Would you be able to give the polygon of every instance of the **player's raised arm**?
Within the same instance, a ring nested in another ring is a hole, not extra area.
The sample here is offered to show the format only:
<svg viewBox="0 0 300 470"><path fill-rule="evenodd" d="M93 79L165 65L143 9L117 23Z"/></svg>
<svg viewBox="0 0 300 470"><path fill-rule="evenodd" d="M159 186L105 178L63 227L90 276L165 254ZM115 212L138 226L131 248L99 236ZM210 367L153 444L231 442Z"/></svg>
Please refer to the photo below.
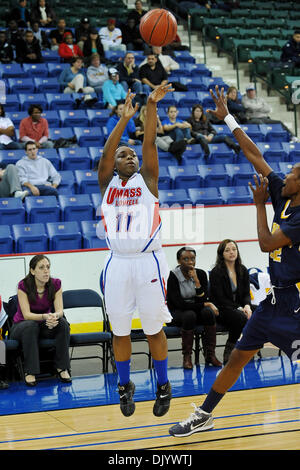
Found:
<svg viewBox="0 0 300 470"><path fill-rule="evenodd" d="M109 136L107 140L103 150L103 154L99 162L98 171L98 180L102 196L104 194L105 190L113 176L115 165L115 153L120 141L124 131L129 121L135 114L138 108L138 103L133 108L132 100L135 95L131 93L131 90L128 90L122 115L120 119L115 127Z"/></svg>
<svg viewBox="0 0 300 470"><path fill-rule="evenodd" d="M254 167L257 172L265 177L269 175L273 170L264 159L258 148L255 144L236 122L233 116L230 115L227 106L227 100L224 94L224 89L222 88L220 93L218 86L216 86L215 89L216 96L211 89L210 92L216 106L216 110L206 110L215 115L218 119L222 121L224 120L238 142L244 154L248 160Z"/></svg>
<svg viewBox="0 0 300 470"><path fill-rule="evenodd" d="M159 172L159 168L157 148L155 143L157 131L157 103L169 92L174 91L171 84L159 85L155 90L152 91L147 100L146 115L144 129L144 135L142 152L143 156L142 166L140 172L145 180L149 188L156 197L158 194L157 184Z"/></svg>

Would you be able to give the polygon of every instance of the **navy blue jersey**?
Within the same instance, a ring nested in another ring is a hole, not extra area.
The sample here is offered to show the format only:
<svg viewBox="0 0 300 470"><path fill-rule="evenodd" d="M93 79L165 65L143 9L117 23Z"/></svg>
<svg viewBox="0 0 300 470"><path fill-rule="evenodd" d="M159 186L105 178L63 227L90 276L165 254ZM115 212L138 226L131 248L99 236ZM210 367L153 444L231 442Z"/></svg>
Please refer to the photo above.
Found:
<svg viewBox="0 0 300 470"><path fill-rule="evenodd" d="M281 196L281 191L283 184L283 180L273 172L268 175L269 186L269 190L274 211L274 215L271 233L273 233L280 228L285 235L292 241L292 244L275 250L269 254L269 272L271 279L272 285L279 287L286 287L300 282L300 206L290 207L291 200Z"/></svg>

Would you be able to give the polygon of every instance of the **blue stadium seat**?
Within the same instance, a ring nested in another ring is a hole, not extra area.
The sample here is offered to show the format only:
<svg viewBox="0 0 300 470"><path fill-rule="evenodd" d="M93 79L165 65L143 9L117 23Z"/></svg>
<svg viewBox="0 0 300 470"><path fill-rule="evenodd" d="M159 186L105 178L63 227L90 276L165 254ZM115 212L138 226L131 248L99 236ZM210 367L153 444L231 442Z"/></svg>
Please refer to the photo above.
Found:
<svg viewBox="0 0 300 470"><path fill-rule="evenodd" d="M247 185L249 181L253 183L253 175L256 173L254 169L250 163L242 163L240 164L225 164L226 171L229 176L231 180L231 185L236 186L245 186Z"/></svg>
<svg viewBox="0 0 300 470"><path fill-rule="evenodd" d="M195 76L191 77L181 77L179 82L188 87L189 90L194 91L206 91L208 90L207 83L203 80L208 77L199 76Z"/></svg>
<svg viewBox="0 0 300 470"><path fill-rule="evenodd" d="M5 99L3 103L5 106L5 111L8 112L12 112L21 110L21 108L18 95L14 94L9 94L5 96Z"/></svg>
<svg viewBox="0 0 300 470"><path fill-rule="evenodd" d="M101 209L102 197L100 192L96 192L98 193L91 193L90 195L92 203L94 208L94 212L97 219L101 217Z"/></svg>
<svg viewBox="0 0 300 470"><path fill-rule="evenodd" d="M32 224L12 224L12 231L15 242L15 249L16 253L22 253L43 252L48 251L48 238L46 233L44 224L40 223L36 223Z"/></svg>
<svg viewBox="0 0 300 470"><path fill-rule="evenodd" d="M258 148L267 162L275 162L286 161L288 156L281 143L277 142L256 142L256 144Z"/></svg>
<svg viewBox="0 0 300 470"><path fill-rule="evenodd" d="M232 134L227 125L218 124L214 124L212 125L217 134L221 134L226 135L232 137Z"/></svg>
<svg viewBox="0 0 300 470"><path fill-rule="evenodd" d="M197 165L187 165L185 166L169 166L168 168L170 176L172 179L172 186L174 189L178 189L199 188L202 184L202 179L197 169Z"/></svg>
<svg viewBox="0 0 300 470"><path fill-rule="evenodd" d="M265 137L264 141L269 142L289 142L289 133L283 128L281 124L277 123L279 124L260 124L259 127L261 132Z"/></svg>
<svg viewBox="0 0 300 470"><path fill-rule="evenodd" d="M245 186L229 186L227 187L220 187L219 190L224 203L225 204L246 204L251 203L253 202L252 193L250 193L250 191L249 187Z"/></svg>
<svg viewBox="0 0 300 470"><path fill-rule="evenodd" d="M188 91L184 92L174 92L175 97L176 101L176 106L179 107L189 107L191 108L194 104L198 102L197 92L193 91Z"/></svg>
<svg viewBox="0 0 300 470"><path fill-rule="evenodd" d="M50 110L46 110L40 115L43 117L47 119L49 128L50 127L60 127L60 119L57 111Z"/></svg>
<svg viewBox="0 0 300 470"><path fill-rule="evenodd" d="M85 221L81 221L81 229L83 240L83 248L107 248L107 244L105 239L101 239L97 237L96 230L97 226L99 222L92 220L89 220Z"/></svg>
<svg viewBox="0 0 300 470"><path fill-rule="evenodd" d="M209 92L202 91L198 91L197 94L197 99L196 103L199 102L201 103L204 108L216 109L215 108L214 102Z"/></svg>
<svg viewBox="0 0 300 470"><path fill-rule="evenodd" d="M0 225L0 254L9 254L13 253L14 250L13 239L10 228L8 225Z"/></svg>
<svg viewBox="0 0 300 470"><path fill-rule="evenodd" d="M300 142L294 143L289 143L283 142L282 145L283 151L286 153L287 157L287 161L294 162L296 162L295 163L300 161Z"/></svg>
<svg viewBox="0 0 300 470"><path fill-rule="evenodd" d="M58 77L64 69L71 67L69 63L53 63L49 62L47 63L48 73L49 77Z"/></svg>
<svg viewBox="0 0 300 470"><path fill-rule="evenodd" d="M186 63L190 63L192 64L196 62L195 58L191 55L189 51L183 50L185 51L174 51L175 58L174 56L175 61L181 64Z"/></svg>
<svg viewBox="0 0 300 470"><path fill-rule="evenodd" d="M35 64L24 63L23 65L23 69L28 75L29 76L34 78L34 77L38 78L39 77L44 77L44 78L48 76L48 69L47 64L43 63L39 63Z"/></svg>
<svg viewBox="0 0 300 470"><path fill-rule="evenodd" d="M49 160L57 170L59 170L61 166L61 162L58 154L56 149L52 148L46 148L44 149L42 148L38 150L38 155L39 155Z"/></svg>
<svg viewBox="0 0 300 470"><path fill-rule="evenodd" d="M186 149L184 152L184 158L187 164L192 164L197 163L195 164L200 164L200 163L199 159L203 159L204 155L204 152L200 144L196 144L192 145L187 145Z"/></svg>
<svg viewBox="0 0 300 470"><path fill-rule="evenodd" d="M75 177L75 181L77 185L78 191L78 193L84 194L85 193L92 194L90 193L95 193L100 190L99 189L98 178L98 174L96 171L88 170L76 170L74 171Z"/></svg>
<svg viewBox="0 0 300 470"><path fill-rule="evenodd" d="M58 53L58 51L53 51L48 49L42 51L42 56L45 63L52 64L50 63L56 64L61 62L61 59Z"/></svg>
<svg viewBox="0 0 300 470"><path fill-rule="evenodd" d="M14 164L24 156L25 156L25 151L21 149L16 149L18 150L0 150L0 162L5 165L12 164Z"/></svg>
<svg viewBox="0 0 300 470"><path fill-rule="evenodd" d="M260 125L256 124L241 124L241 127L244 131L255 143L258 142L263 142L265 139L265 137L260 128Z"/></svg>
<svg viewBox="0 0 300 470"><path fill-rule="evenodd" d="M165 166L173 166L178 165L178 161L172 154L165 152L159 152L159 165L160 167Z"/></svg>
<svg viewBox="0 0 300 470"><path fill-rule="evenodd" d="M38 223L56 222L60 221L60 209L55 196L30 196L25 198L25 208L27 216L27 223Z"/></svg>
<svg viewBox="0 0 300 470"><path fill-rule="evenodd" d="M187 204L192 204L192 202L188 194L186 189L171 189L169 190L159 190L159 196L160 204L165 204L170 206L176 204L182 205Z"/></svg>
<svg viewBox="0 0 300 470"><path fill-rule="evenodd" d="M291 162L280 162L278 163L280 174L280 175L283 179L288 173L290 173L293 167L293 163ZM275 172L277 171L272 167Z"/></svg>
<svg viewBox="0 0 300 470"><path fill-rule="evenodd" d="M34 78L35 87L37 92L46 94L47 93L60 93L61 91L61 85L58 83L57 78L53 77L49 77L45 76L47 77L40 77Z"/></svg>
<svg viewBox="0 0 300 470"><path fill-rule="evenodd" d="M208 145L210 151L209 162L210 164L217 163L233 163L235 160L235 154L232 149L231 149L224 143L213 143Z"/></svg>
<svg viewBox="0 0 300 470"><path fill-rule="evenodd" d="M226 171L225 164L199 164L198 167L198 171L202 179L204 187L215 187L226 186L230 184L230 178Z"/></svg>
<svg viewBox="0 0 300 470"><path fill-rule="evenodd" d="M74 132L72 127L62 127L58 128L49 128L49 138L52 140L57 140L61 138L68 139L74 137Z"/></svg>
<svg viewBox="0 0 300 470"><path fill-rule="evenodd" d="M13 94L26 93L34 94L35 90L35 86L34 82L32 78L9 78L8 80L8 84L9 92Z"/></svg>
<svg viewBox="0 0 300 470"><path fill-rule="evenodd" d="M90 198L89 194L77 194L73 195L59 195L58 198L59 203L62 213L62 221L79 221L85 218L92 220L94 216L94 208Z"/></svg>
<svg viewBox="0 0 300 470"><path fill-rule="evenodd" d="M164 189L171 189L172 185L172 180L169 173L168 168L169 167L164 166L159 168L159 175L158 186L159 190Z"/></svg>
<svg viewBox="0 0 300 470"><path fill-rule="evenodd" d="M64 170L83 170L90 169L92 160L89 153L87 148L76 147L72 148L59 148L58 151L61 161L61 168Z"/></svg>
<svg viewBox="0 0 300 470"><path fill-rule="evenodd" d="M46 227L49 239L49 247L50 251L78 250L82 248L82 237L80 229L77 221L71 221L69 222L46 223Z"/></svg>
<svg viewBox="0 0 300 470"><path fill-rule="evenodd" d="M111 109L88 109L87 111L87 115L91 126L94 127L100 127L105 126L107 122L111 113Z"/></svg>
<svg viewBox="0 0 300 470"><path fill-rule="evenodd" d="M190 198L192 201L193 205L201 204L206 205L219 205L223 203L223 201L220 195L217 187L206 187L202 188L192 188L188 190L188 194Z"/></svg>
<svg viewBox="0 0 300 470"><path fill-rule="evenodd" d="M39 104L45 111L48 107L48 103L45 95L41 93L34 93L32 94L18 94L21 108L21 110L26 111L27 111L30 105L35 104Z"/></svg>
<svg viewBox="0 0 300 470"><path fill-rule="evenodd" d="M184 65L187 70L189 70L191 76L200 76L198 75L205 76L211 76L212 74L211 70L207 68L208 67L204 64L195 64L189 63Z"/></svg>
<svg viewBox="0 0 300 470"><path fill-rule="evenodd" d="M177 105L176 96L177 92L169 92L171 93L167 93L163 99L158 103L158 108L162 107L165 108L172 105Z"/></svg>
<svg viewBox="0 0 300 470"><path fill-rule="evenodd" d="M27 78L28 76L27 72L23 70L22 66L20 64L14 63L10 63L12 64L1 64L0 69L1 77L2 79L17 78Z"/></svg>
<svg viewBox="0 0 300 470"><path fill-rule="evenodd" d="M0 198L0 225L11 225L15 223L23 224L25 221L25 211L24 207L20 198L8 197L10 198Z"/></svg>
<svg viewBox="0 0 300 470"><path fill-rule="evenodd" d="M19 127L21 120L27 117L28 117L28 112L24 111L13 111L9 112L5 112L6 116L7 117L11 119L15 127ZM6 107L5 108L6 110Z"/></svg>
<svg viewBox="0 0 300 470"><path fill-rule="evenodd" d="M103 133L100 128L86 127L74 127L74 133L77 138L80 147L81 146L86 147L99 146L103 146L104 144L104 137Z"/></svg>
<svg viewBox="0 0 300 470"><path fill-rule="evenodd" d="M69 194L67 195L74 194L76 191L76 184L75 179L74 172L70 170L62 170L64 171L59 171L59 175L60 174L62 179L61 180L60 184L58 187L58 192L60 195L63 194Z"/></svg>
<svg viewBox="0 0 300 470"><path fill-rule="evenodd" d="M59 113L60 119L63 127L88 127L89 125L89 119L86 111L84 110L60 110Z"/></svg>
<svg viewBox="0 0 300 470"><path fill-rule="evenodd" d="M101 147L89 147L89 148L85 150L88 150L91 157L93 164L92 162L92 167L94 167L98 161L99 161L101 157L103 152L103 148Z"/></svg>
<svg viewBox="0 0 300 470"><path fill-rule="evenodd" d="M206 91L209 91L211 88L214 92L215 88L215 87L217 84L220 90L221 90L222 86L226 92L227 88L228 90L228 86L221 77L203 77L203 83L206 87Z"/></svg>
<svg viewBox="0 0 300 470"><path fill-rule="evenodd" d="M68 109L73 110L74 108L74 101L70 94L60 93L47 93L45 94L48 106L48 109L55 110L62 110Z"/></svg>

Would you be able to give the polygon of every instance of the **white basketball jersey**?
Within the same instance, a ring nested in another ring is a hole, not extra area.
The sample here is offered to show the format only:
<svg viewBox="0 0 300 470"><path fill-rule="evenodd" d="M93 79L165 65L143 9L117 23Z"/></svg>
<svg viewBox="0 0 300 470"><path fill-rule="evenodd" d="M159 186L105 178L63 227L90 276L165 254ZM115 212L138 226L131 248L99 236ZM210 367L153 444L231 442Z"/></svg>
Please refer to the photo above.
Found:
<svg viewBox="0 0 300 470"><path fill-rule="evenodd" d="M158 200L149 190L141 174L135 172L128 181L121 180L118 175L114 176L106 189L101 206L102 221L104 225L107 244L113 251L124 254L148 252L161 249L160 231L161 225L161 220L159 214L159 204Z"/></svg>

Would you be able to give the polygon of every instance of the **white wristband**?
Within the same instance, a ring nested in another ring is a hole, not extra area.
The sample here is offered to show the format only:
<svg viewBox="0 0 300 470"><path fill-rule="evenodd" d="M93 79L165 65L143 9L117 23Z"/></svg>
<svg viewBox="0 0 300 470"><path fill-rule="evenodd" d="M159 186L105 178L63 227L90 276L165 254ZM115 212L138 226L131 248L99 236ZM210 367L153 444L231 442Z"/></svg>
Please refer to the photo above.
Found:
<svg viewBox="0 0 300 470"><path fill-rule="evenodd" d="M230 114L228 114L224 119L224 121L229 128L232 133L235 129L240 128L239 124L236 121L234 117Z"/></svg>

